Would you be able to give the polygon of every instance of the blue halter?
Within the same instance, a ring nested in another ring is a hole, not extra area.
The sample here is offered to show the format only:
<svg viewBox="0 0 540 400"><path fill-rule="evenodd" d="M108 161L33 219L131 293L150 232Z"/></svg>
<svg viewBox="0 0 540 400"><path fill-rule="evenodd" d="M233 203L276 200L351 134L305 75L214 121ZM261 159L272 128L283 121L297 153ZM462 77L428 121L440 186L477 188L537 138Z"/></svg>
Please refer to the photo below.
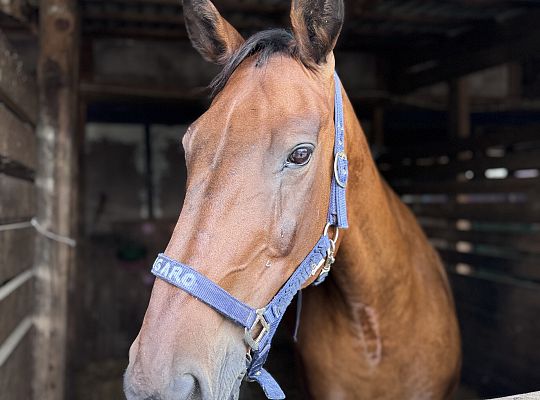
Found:
<svg viewBox="0 0 540 400"><path fill-rule="evenodd" d="M344 128L343 105L340 80L335 73L335 132L334 155L334 173L332 177L330 201L326 227L321 237L313 249L266 307L259 309L255 309L241 302L219 286L190 267L160 254L153 265L152 272L155 276L189 293L235 323L245 328L244 340L250 349L247 356L246 380L259 382L268 399L284 399L285 395L277 382L263 367L269 353L272 339L285 312L296 294L306 282L318 274L313 285L318 285L325 280L334 261L335 246L339 228L348 228L346 204L346 186L348 175L348 163L344 147ZM333 226L335 230L335 236L331 239L327 231Z"/></svg>

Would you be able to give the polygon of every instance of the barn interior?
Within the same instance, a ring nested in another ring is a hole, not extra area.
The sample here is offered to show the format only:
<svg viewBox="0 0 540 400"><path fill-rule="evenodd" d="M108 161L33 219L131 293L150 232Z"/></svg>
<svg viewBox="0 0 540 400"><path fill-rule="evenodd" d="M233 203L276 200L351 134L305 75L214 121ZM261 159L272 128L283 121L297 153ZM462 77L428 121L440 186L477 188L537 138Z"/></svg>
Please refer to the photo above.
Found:
<svg viewBox="0 0 540 400"><path fill-rule="evenodd" d="M164 250L182 206L186 175L181 139L187 128L211 102L207 86L220 68L205 62L191 46L185 29L180 0L2 0L0 4L0 352L0 392L5 399L32 399L30 386L53 399L105 400L122 398L122 380L130 344L138 333L154 281L149 267L156 254ZM448 271L456 303L463 341L462 385L455 399L488 398L540 390L540 348L535 344L540 334L540 121L540 2L533 0L346 0L346 20L336 50L337 69L367 136L381 173L414 211L433 245L438 249ZM246 37L265 28L289 26L290 2L283 0L214 0L217 9ZM296 382L290 326L284 325L269 364L291 399L303 398ZM77 246L68 251L35 235L32 226L10 229L35 217L50 221L50 229L77 240ZM51 121L61 139L52 154L44 132ZM245 399L263 398L260 389L248 386L241 395ZM52 284L42 284L43 270L55 277ZM50 179L58 183L50 194L43 183ZM47 246L54 246L52 258L47 256ZM47 317L54 328L42 328Z"/></svg>

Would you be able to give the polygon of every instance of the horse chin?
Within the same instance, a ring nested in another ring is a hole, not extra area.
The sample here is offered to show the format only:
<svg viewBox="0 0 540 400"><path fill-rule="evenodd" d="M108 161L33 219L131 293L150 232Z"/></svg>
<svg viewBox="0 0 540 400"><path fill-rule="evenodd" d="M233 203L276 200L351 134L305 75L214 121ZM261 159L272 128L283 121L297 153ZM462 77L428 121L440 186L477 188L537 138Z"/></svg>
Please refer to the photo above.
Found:
<svg viewBox="0 0 540 400"><path fill-rule="evenodd" d="M236 390L232 393L231 394L228 400L238 400L240 392L238 388L237 390Z"/></svg>

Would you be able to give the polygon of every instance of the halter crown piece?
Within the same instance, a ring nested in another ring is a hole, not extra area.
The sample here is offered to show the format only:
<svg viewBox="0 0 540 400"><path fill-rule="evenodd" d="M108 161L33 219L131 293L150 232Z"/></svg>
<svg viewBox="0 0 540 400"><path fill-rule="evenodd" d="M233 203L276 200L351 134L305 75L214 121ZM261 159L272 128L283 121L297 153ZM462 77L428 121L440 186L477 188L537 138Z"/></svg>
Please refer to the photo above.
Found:
<svg viewBox="0 0 540 400"><path fill-rule="evenodd" d="M153 265L152 272L155 276L185 291L212 308L233 322L245 328L244 340L250 349L247 354L246 380L259 382L268 399L284 399L285 395L277 382L263 367L269 353L272 339L285 312L296 294L309 279L319 274L313 285L319 285L325 280L334 261L335 245L339 229L348 227L346 203L346 186L348 175L348 162L344 147L344 129L343 104L340 80L335 72L335 129L334 152L334 171L331 184L331 193L326 226L321 237L311 251L284 285L265 308L255 309L237 299L222 288L190 267L160 254ZM335 227L335 236L331 239L328 232L330 227Z"/></svg>

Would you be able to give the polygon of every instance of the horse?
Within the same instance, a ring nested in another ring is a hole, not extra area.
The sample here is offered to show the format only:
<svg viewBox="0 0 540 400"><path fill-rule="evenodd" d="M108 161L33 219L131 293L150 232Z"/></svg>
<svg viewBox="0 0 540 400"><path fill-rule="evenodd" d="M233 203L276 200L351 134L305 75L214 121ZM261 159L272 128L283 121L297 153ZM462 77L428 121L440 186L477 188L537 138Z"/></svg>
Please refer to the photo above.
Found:
<svg viewBox="0 0 540 400"><path fill-rule="evenodd" d="M444 267L410 210L405 206L378 173L364 133L344 89L336 86L334 49L344 22L344 0L292 0L290 29L275 29L259 32L245 40L223 17L209 0L183 0L184 17L190 40L204 59L224 67L212 83L213 99L209 109L189 127L182 140L188 172L186 196L180 216L165 252L167 259L189 264L200 274L244 303L261 308L272 299L310 251L325 228L334 169L335 91L343 98L345 146L349 169L346 187L348 230L342 230L335 242L335 263L325 283L310 289L316 275L303 283L303 301L297 347L307 399L449 399L458 382L461 364L460 337L453 299ZM129 350L129 364L124 377L124 390L127 400L237 399L249 349L242 328L191 294L161 279L156 279L141 330Z"/></svg>

